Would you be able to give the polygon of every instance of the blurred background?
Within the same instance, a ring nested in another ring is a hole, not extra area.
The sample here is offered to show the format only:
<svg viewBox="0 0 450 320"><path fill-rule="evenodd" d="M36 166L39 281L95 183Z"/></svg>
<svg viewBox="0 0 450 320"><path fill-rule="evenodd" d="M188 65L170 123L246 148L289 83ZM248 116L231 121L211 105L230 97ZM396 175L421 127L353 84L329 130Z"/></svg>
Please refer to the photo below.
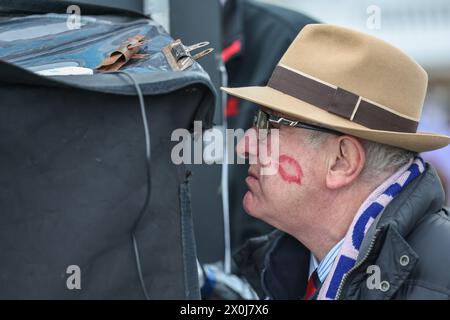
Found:
<svg viewBox="0 0 450 320"><path fill-rule="evenodd" d="M184 43L189 44L208 40L216 50L213 54L200 61L217 88L227 82L230 86L249 85L265 85L273 67L292 40L305 24L317 22L334 24L349 27L382 38L409 54L425 68L429 75L429 86L419 130L435 132L450 135L450 0L400 0L394 1L338 0L332 1L316 0L127 0L85 0L80 2L99 4L143 12L164 26L174 38L182 38ZM223 259L223 253L239 247L246 238L264 233L271 229L243 213L241 201L245 187L243 182L246 170L217 165L198 165L191 168L194 174L192 181L192 203L197 236L198 254L202 262L210 262ZM215 123L219 128L228 127L232 128L249 126L251 121L250 111L253 107L241 101L223 98L217 101ZM424 158L437 168L447 194L450 195L450 146L439 150L423 154ZM450 204L449 196L445 201Z"/></svg>

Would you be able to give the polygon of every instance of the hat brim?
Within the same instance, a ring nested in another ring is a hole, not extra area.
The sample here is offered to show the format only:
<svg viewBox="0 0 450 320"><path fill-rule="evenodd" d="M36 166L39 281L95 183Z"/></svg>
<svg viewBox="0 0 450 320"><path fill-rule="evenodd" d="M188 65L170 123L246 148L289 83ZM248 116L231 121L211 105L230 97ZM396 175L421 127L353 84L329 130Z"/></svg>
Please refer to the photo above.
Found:
<svg viewBox="0 0 450 320"><path fill-rule="evenodd" d="M244 99L303 121L314 124L333 129L337 131L364 139L397 147L417 152L422 152L434 150L447 146L450 142L450 137L443 135L425 132L407 133L377 130L370 129L346 119L328 112L303 101L295 98L269 87L251 87L227 88L221 87L222 90L231 95Z"/></svg>

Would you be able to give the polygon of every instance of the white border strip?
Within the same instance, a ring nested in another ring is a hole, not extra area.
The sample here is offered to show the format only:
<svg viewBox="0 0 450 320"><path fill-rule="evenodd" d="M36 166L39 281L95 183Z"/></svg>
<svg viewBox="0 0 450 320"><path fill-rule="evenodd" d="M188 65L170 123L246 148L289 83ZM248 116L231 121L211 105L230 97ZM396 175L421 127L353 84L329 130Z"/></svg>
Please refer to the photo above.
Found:
<svg viewBox="0 0 450 320"><path fill-rule="evenodd" d="M359 107L362 97L360 96L359 95L358 100L356 104L354 109L350 118L350 121L354 121L353 120Z"/></svg>
<svg viewBox="0 0 450 320"><path fill-rule="evenodd" d="M278 66L280 66L293 72L299 74L316 81L333 88L335 89L339 88L336 86L319 79L312 76L308 74L302 72L298 70L296 70L283 64L278 64Z"/></svg>

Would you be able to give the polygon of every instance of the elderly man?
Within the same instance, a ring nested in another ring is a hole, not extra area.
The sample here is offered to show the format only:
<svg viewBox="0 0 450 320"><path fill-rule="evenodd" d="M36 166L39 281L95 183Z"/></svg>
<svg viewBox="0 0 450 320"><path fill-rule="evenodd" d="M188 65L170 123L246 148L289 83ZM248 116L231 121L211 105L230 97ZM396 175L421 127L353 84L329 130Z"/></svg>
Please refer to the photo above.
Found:
<svg viewBox="0 0 450 320"><path fill-rule="evenodd" d="M450 143L450 137L437 134L417 132L427 85L427 74L416 62L394 47L376 38L338 26L312 24L305 27L291 45L275 69L266 87L223 88L228 94L257 103L262 106L257 112L255 124L236 147L240 156L258 158L262 147L278 148L276 152L269 153L269 162L258 161L251 165L246 180L249 190L242 201L245 211L279 229L267 236L251 240L234 256L240 271L262 299L448 299L450 295L450 226L449 211L442 208L444 195L441 184L433 168L423 162L418 153L444 147ZM276 167L274 174L264 174L263 168ZM256 132L258 136L258 144L247 138ZM278 144L269 138L276 132L279 139Z"/></svg>

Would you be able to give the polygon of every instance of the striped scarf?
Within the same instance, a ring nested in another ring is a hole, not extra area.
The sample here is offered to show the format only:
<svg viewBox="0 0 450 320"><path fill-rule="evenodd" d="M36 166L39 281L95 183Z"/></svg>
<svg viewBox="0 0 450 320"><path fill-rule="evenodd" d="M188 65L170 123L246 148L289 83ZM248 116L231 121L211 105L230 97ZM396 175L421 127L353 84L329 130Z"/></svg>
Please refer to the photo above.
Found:
<svg viewBox="0 0 450 320"><path fill-rule="evenodd" d="M349 270L355 266L359 251L365 235L376 218L386 207L406 186L423 172L425 168L424 162L420 157L416 157L400 169L374 191L361 206L345 236L344 241L339 253L334 262L332 267L319 292L318 299L331 300L335 300L339 287L344 276Z"/></svg>

